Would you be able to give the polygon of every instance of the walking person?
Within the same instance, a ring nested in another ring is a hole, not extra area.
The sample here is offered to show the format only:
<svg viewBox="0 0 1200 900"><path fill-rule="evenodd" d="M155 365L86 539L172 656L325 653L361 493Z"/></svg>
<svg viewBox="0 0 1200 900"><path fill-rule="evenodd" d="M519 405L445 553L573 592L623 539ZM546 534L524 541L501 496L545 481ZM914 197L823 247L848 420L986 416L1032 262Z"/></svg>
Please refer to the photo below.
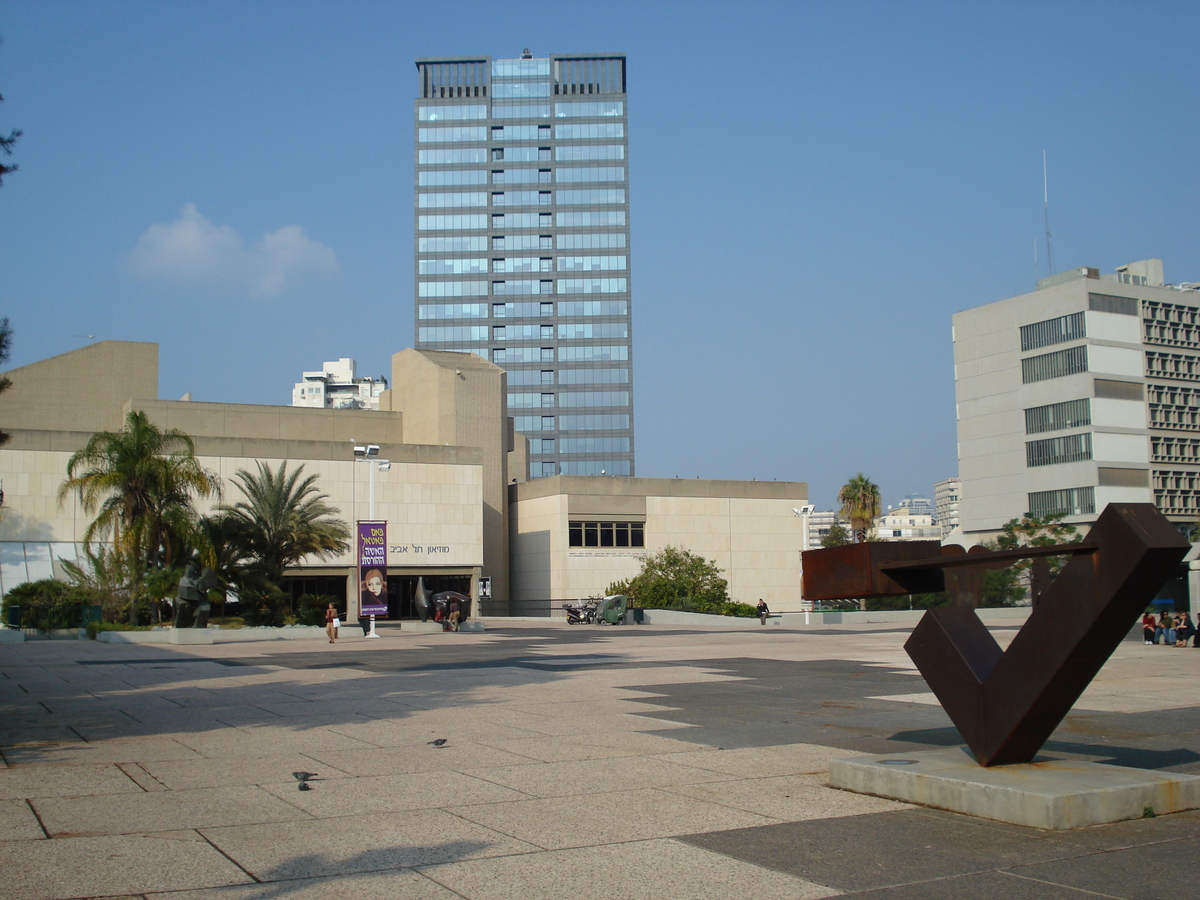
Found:
<svg viewBox="0 0 1200 900"><path fill-rule="evenodd" d="M326 632L331 644L336 643L340 622L337 611L333 603L329 603L326 610Z"/></svg>
<svg viewBox="0 0 1200 900"><path fill-rule="evenodd" d="M461 605L459 600L456 596L450 598L448 605L450 629L456 633L459 629L461 614Z"/></svg>
<svg viewBox="0 0 1200 900"><path fill-rule="evenodd" d="M760 620L760 625L765 625L766 618L771 614L768 607L764 600L760 598L757 605L757 613Z"/></svg>

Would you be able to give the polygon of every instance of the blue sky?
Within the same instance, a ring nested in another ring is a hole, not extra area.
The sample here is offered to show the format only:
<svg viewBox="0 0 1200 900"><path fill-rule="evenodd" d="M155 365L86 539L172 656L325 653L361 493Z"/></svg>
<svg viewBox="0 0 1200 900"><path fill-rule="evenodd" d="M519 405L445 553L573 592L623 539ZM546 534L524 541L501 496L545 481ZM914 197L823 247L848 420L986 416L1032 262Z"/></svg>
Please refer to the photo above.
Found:
<svg viewBox="0 0 1200 900"><path fill-rule="evenodd" d="M1042 151L1048 153L1054 269L1163 258L1167 281L1200 281L1197 229L1200 5L1193 3L774 3L435 4L352 2L8 2L0 12L0 131L24 129L13 160L21 166L0 188L0 310L14 325L13 367L107 338L160 343L162 398L285 404L300 373L343 355L357 358L361 374L387 374L391 354L412 344L412 116L417 56L621 51L628 54L637 472L647 476L809 481L814 502L827 509L846 478L864 471L893 503L957 472L950 321L953 312L1026 291L1047 271L1042 220Z"/></svg>

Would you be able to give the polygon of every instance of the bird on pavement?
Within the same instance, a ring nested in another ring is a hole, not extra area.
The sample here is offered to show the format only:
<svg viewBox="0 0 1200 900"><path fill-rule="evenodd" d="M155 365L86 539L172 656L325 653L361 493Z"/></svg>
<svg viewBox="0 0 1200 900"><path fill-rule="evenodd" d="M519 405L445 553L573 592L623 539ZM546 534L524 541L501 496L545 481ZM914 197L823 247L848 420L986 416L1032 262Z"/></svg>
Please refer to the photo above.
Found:
<svg viewBox="0 0 1200 900"><path fill-rule="evenodd" d="M305 781L301 781L298 786L299 791L311 791L312 789L310 785Z"/></svg>
<svg viewBox="0 0 1200 900"><path fill-rule="evenodd" d="M439 738L429 742L427 744L437 747L443 747L447 743L447 739L443 738Z"/></svg>
<svg viewBox="0 0 1200 900"><path fill-rule="evenodd" d="M314 773L303 771L292 772L293 777L299 782L304 783L308 781L309 779L317 777L318 773Z"/></svg>

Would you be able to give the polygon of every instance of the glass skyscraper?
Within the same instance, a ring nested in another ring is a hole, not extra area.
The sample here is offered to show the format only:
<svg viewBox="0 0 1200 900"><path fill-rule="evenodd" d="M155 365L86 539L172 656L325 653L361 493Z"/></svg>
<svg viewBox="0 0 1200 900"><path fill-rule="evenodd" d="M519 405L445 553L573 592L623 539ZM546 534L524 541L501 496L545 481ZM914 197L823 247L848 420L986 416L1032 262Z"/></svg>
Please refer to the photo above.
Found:
<svg viewBox="0 0 1200 900"><path fill-rule="evenodd" d="M530 478L552 475L634 475L633 399L625 56L619 54L533 58L527 50L519 60L472 57L416 60L421 86L415 105L415 336L417 349L470 351L506 369L509 413L530 442Z"/></svg>

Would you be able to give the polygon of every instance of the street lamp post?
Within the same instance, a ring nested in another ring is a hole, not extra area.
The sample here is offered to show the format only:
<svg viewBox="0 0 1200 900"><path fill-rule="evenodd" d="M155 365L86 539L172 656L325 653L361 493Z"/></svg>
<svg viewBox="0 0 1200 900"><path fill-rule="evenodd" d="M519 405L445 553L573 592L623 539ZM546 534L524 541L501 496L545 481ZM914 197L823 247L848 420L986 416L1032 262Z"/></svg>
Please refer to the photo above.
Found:
<svg viewBox="0 0 1200 900"><path fill-rule="evenodd" d="M369 521L375 521L375 473L377 468L381 471L387 471L391 464L390 460L380 459L378 455L380 448L375 444L358 445L355 443L353 447L355 462L364 462L368 463L369 479ZM376 615L371 613L369 617L370 628L365 638L379 638L375 628ZM361 592L360 594L360 616L361 614Z"/></svg>
<svg viewBox="0 0 1200 900"><path fill-rule="evenodd" d="M810 504L799 508L793 508L793 514L801 519L802 523L802 553L809 549L810 527L810 517L815 510L815 506ZM804 600L802 592L801 600L806 625L810 624L810 611L811 605L806 606Z"/></svg>

